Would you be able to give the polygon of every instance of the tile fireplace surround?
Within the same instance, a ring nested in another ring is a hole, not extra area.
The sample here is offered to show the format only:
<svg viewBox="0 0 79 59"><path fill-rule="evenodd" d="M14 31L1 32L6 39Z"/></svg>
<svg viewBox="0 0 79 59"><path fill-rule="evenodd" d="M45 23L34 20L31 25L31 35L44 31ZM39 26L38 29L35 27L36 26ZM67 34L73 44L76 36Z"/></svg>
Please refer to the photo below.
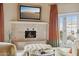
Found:
<svg viewBox="0 0 79 59"><path fill-rule="evenodd" d="M18 49L23 49L26 44L37 43L46 43L46 41L48 38L48 23L44 22L28 22L18 21L14 21L12 22L11 23L11 30L12 36L12 40L16 45ZM36 38L25 38L25 31L36 31Z"/></svg>

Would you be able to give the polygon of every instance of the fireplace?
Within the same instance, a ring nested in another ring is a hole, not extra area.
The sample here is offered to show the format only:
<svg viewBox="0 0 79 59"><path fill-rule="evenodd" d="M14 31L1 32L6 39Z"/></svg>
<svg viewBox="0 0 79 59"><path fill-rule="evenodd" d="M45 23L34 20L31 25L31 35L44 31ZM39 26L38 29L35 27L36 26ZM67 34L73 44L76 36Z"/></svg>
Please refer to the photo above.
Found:
<svg viewBox="0 0 79 59"><path fill-rule="evenodd" d="M36 38L36 31L25 31L25 38Z"/></svg>

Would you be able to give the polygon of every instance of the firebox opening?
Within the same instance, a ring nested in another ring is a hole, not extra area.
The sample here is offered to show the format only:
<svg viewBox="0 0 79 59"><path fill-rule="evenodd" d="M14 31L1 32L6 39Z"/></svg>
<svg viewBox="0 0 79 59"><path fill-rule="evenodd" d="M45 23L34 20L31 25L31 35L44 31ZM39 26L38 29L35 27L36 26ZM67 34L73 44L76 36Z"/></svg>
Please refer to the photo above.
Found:
<svg viewBox="0 0 79 59"><path fill-rule="evenodd" d="M36 31L25 31L25 38L36 38Z"/></svg>

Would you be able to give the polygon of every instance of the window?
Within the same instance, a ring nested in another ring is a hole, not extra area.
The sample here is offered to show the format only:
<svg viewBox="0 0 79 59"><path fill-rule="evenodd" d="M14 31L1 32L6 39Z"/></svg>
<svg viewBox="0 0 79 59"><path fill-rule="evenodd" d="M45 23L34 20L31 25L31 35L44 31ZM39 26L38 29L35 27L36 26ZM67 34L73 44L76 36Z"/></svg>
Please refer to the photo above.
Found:
<svg viewBox="0 0 79 59"><path fill-rule="evenodd" d="M70 13L66 14L59 15L59 25L60 39L60 47L72 47L73 44L75 40L79 39L77 38L78 34L77 31L78 33L78 14L73 14L75 13L69 14Z"/></svg>

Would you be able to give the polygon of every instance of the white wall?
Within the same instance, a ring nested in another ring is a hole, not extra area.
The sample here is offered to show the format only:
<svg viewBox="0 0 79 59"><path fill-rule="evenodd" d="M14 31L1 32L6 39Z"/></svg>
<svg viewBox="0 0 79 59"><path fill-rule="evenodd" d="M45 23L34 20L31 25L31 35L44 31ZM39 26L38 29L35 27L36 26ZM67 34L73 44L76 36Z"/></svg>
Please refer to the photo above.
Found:
<svg viewBox="0 0 79 59"><path fill-rule="evenodd" d="M5 41L9 40L10 27L10 20L15 19L17 19L17 9L16 11L17 7L16 4L3 4L4 10L4 39Z"/></svg>
<svg viewBox="0 0 79 59"><path fill-rule="evenodd" d="M68 3L70 4L66 3L61 3L63 4L58 4L58 13L70 13L75 12L79 12L79 6L78 8L79 4L79 3Z"/></svg>
<svg viewBox="0 0 79 59"><path fill-rule="evenodd" d="M17 12L18 11L17 8L18 5L16 4L12 4L14 3L10 4L6 3L7 4L3 4L4 8L4 32L5 36L4 34L5 41L9 40L10 26L10 21L13 20L17 20L18 17L16 16L18 15ZM30 5L41 6L42 10L41 14L42 12L41 17L42 15L41 20L42 21L49 22L49 18L50 12L49 14L50 10L50 5L48 4L27 4L25 5Z"/></svg>
<svg viewBox="0 0 79 59"><path fill-rule="evenodd" d="M9 35L8 37L9 34L10 28L10 21L13 20L17 20L18 16L17 18L17 4L10 4L6 3L8 4L3 4L4 8L4 29L5 33L4 31L5 36L5 40L8 40L9 39ZM79 12L79 6L78 8L79 4L58 4L58 13L62 13L75 12ZM24 4L27 5L32 5L37 6L41 6L42 10L42 12L40 13L42 13L41 17L42 15L41 19L42 21L49 22L50 8L50 4L44 4L38 3L40 4Z"/></svg>

